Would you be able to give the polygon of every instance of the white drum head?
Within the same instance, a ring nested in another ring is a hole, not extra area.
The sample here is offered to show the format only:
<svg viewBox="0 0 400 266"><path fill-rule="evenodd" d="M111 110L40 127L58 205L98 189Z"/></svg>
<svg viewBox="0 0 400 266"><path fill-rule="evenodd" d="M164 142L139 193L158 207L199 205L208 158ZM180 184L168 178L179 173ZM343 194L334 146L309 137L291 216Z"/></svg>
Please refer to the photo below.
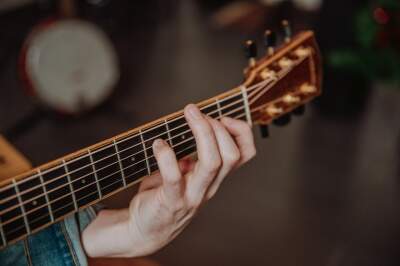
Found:
<svg viewBox="0 0 400 266"><path fill-rule="evenodd" d="M117 59L116 55L111 43L105 34L93 24L78 20L60 20L34 32L29 38L26 46L25 63L25 69L26 75L37 97L50 107L69 113L75 113L92 108L106 99L112 91L119 77Z"/></svg>

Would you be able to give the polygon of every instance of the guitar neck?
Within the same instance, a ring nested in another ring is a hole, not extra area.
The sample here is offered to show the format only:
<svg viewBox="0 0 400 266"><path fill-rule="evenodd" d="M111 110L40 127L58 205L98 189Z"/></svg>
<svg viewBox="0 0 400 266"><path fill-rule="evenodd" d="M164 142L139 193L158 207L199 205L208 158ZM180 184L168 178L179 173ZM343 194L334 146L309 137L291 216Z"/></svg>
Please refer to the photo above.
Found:
<svg viewBox="0 0 400 266"><path fill-rule="evenodd" d="M158 168L152 149L152 144L155 139L160 138L166 140L175 152L178 159L182 158L196 152L195 140L189 127L183 115L183 110L150 123L79 151L32 170L11 180L3 186L0 195L1 206L0 211L1 224L0 231L0 246L4 246L33 233L62 219L69 215L112 195L139 182L142 178L155 172ZM246 89L238 88L198 104L201 111L211 117L217 119L226 116L251 122L251 114L249 109Z"/></svg>
<svg viewBox="0 0 400 266"><path fill-rule="evenodd" d="M162 118L61 158L0 183L0 249L63 219L67 216L95 203L139 182L142 178L158 170L157 163L152 150L152 142L159 137L166 140L174 150L178 160L196 152L195 140L181 110ZM245 69L246 81L239 87L197 104L202 112L215 119L220 119L226 116L246 121L250 124L266 124L283 115L292 112L320 94L322 76L319 50L312 32L307 31L299 34L287 42L273 54L268 54L259 60L251 58L249 67Z"/></svg>

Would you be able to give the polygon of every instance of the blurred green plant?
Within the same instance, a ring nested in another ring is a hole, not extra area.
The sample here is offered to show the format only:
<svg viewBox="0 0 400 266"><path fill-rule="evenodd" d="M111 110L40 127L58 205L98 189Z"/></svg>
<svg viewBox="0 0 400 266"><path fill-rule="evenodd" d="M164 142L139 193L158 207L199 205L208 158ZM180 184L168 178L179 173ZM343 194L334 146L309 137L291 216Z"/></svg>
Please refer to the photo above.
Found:
<svg viewBox="0 0 400 266"><path fill-rule="evenodd" d="M393 84L400 89L400 0L376 0L362 8L358 12L355 17L354 24L354 29L356 44L356 48L339 49L328 54L328 64L334 68L349 72L361 76L370 81L381 81Z"/></svg>

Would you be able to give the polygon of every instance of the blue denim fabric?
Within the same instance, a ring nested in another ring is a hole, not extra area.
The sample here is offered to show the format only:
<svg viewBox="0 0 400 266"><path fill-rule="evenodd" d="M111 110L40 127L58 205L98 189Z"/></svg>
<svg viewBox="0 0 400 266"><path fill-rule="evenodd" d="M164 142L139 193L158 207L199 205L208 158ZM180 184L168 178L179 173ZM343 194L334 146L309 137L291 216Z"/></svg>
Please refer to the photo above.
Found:
<svg viewBox="0 0 400 266"><path fill-rule="evenodd" d="M80 266L87 266L87 260L81 244L80 237L81 233L86 227L95 217L96 213L94 208L90 207L75 215L69 216L64 220L48 227L34 234L23 240L21 240L1 251L0 252L0 266L23 266L32 265L49 266L58 265L71 266L75 265Z"/></svg>

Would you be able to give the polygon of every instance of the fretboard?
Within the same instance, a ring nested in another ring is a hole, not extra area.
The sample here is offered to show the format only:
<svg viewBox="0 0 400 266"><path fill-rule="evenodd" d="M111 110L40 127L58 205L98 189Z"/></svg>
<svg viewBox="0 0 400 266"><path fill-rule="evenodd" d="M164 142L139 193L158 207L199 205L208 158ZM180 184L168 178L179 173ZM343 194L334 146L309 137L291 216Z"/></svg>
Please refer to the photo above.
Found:
<svg viewBox="0 0 400 266"><path fill-rule="evenodd" d="M134 130L108 140L102 143L83 150L76 155L59 159L52 163L51 167L39 167L22 179L14 179L0 190L0 248L25 237L63 219L67 216L95 203L138 182L145 176L150 175L159 169L152 148L152 144L155 139L161 138L167 141L175 152L178 160L196 152L196 143L191 131L181 111ZM251 116L247 100L246 90L242 88L233 90L219 97L215 97L199 105L202 112L216 119L226 116L251 122Z"/></svg>

